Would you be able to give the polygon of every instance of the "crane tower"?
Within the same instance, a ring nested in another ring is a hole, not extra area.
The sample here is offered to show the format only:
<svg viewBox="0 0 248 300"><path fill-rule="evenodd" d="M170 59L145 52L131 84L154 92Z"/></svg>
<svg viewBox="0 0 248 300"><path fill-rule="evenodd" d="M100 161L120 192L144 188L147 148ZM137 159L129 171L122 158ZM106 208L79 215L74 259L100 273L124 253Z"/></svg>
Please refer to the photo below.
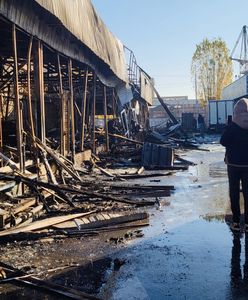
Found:
<svg viewBox="0 0 248 300"><path fill-rule="evenodd" d="M239 63L240 69L240 74L248 74L248 52L247 54L248 48L248 42L247 29L248 27L245 25L244 24L233 49L230 57L233 61L237 61Z"/></svg>

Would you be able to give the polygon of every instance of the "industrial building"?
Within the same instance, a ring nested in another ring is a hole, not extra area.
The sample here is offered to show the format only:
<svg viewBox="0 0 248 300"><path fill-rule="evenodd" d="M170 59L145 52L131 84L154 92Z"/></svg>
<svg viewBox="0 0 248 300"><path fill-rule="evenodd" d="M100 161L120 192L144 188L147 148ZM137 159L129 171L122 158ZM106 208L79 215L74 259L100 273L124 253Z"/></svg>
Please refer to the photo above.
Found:
<svg viewBox="0 0 248 300"><path fill-rule="evenodd" d="M105 137L105 148L108 152L108 134L107 123L109 116L119 117L123 124L126 135L130 133L132 120L140 124L142 129L146 127L148 115L148 105L152 105L152 84L148 75L141 70L136 63L133 53L129 51L131 65L125 62L125 47L108 29L97 14L90 0L61 1L47 0L28 0L18 1L0 0L0 30L1 34L0 49L0 106L1 110L0 127L0 145L2 156L2 166L11 157L21 172L25 172L28 159L37 164L41 158L37 151L37 138L43 147L55 140L56 147L62 155L74 161L77 154L89 149L96 153L97 140L95 127L97 116L102 116L104 121Z"/></svg>
<svg viewBox="0 0 248 300"><path fill-rule="evenodd" d="M189 131L195 130L197 126L196 122L199 114L201 114L204 118L206 124L207 118L207 112L205 108L201 106L199 102L195 99L188 99L188 96L172 96L170 97L162 97L164 102L173 114L178 121L186 129L191 130ZM170 119L168 115L162 106L163 105L159 105L157 99L154 99L154 106L151 107L149 111L150 115L150 126L153 128L158 128L162 129L166 127L170 121Z"/></svg>

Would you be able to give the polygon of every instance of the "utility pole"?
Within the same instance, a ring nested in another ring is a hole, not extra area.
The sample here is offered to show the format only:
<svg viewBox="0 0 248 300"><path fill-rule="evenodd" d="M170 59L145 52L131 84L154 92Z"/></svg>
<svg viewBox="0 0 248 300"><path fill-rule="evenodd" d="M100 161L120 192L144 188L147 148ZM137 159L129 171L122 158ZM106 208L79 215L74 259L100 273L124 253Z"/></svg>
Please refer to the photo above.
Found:
<svg viewBox="0 0 248 300"><path fill-rule="evenodd" d="M197 78L196 69L196 65L195 67L195 98L197 101L198 103L197 94L198 94L197 87Z"/></svg>

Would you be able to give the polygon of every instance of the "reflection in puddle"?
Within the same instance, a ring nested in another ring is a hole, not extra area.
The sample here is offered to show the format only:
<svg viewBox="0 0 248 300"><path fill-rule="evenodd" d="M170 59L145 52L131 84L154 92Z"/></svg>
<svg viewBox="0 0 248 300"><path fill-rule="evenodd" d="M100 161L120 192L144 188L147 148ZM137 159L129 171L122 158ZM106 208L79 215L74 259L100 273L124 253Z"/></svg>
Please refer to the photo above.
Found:
<svg viewBox="0 0 248 300"><path fill-rule="evenodd" d="M231 292L233 299L247 299L248 281L248 234L245 234L244 243L244 260L243 269L242 266L242 255L241 257L242 251L242 235L240 234L233 234L233 239L232 254L231 261L230 282L230 286Z"/></svg>
<svg viewBox="0 0 248 300"><path fill-rule="evenodd" d="M219 214L221 215L208 215L200 216L200 218L206 221L210 222L217 221L224 222L225 220L225 215L223 214Z"/></svg>
<svg viewBox="0 0 248 300"><path fill-rule="evenodd" d="M218 163L210 164L209 169L209 176L213 178L223 177L227 177L227 169L225 164L223 163L225 162L216 162Z"/></svg>

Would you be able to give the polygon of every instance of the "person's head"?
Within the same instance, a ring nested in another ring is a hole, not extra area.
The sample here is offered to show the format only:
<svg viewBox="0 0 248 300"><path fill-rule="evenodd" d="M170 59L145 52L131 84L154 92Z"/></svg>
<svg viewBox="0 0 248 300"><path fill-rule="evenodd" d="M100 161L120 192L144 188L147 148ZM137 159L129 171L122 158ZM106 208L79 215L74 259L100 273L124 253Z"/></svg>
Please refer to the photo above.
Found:
<svg viewBox="0 0 248 300"><path fill-rule="evenodd" d="M242 128L247 129L248 129L248 99L246 98L242 98L236 103L234 107L233 118L233 122L235 123Z"/></svg>
<svg viewBox="0 0 248 300"><path fill-rule="evenodd" d="M235 113L237 114L241 113L248 112L248 99L246 98L241 98L234 106L234 115Z"/></svg>

